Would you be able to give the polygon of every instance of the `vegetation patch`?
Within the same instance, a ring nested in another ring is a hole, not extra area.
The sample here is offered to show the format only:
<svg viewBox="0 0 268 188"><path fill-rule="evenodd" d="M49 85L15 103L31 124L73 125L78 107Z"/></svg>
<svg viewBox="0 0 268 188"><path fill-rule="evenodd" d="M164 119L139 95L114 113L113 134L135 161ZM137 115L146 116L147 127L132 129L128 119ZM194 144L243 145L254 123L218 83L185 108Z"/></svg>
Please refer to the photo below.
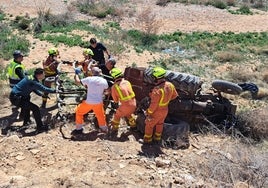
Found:
<svg viewBox="0 0 268 188"><path fill-rule="evenodd" d="M258 141L268 138L268 118L267 120L268 108L266 107L262 108L260 108L249 111L242 113L238 116L239 120L239 128L240 130L243 134L244 135Z"/></svg>
<svg viewBox="0 0 268 188"><path fill-rule="evenodd" d="M29 50L30 44L28 40L23 36L13 34L9 27L5 24L1 24L0 27L0 57L1 57L6 60L11 59L14 49L21 50L22 52L27 53Z"/></svg>

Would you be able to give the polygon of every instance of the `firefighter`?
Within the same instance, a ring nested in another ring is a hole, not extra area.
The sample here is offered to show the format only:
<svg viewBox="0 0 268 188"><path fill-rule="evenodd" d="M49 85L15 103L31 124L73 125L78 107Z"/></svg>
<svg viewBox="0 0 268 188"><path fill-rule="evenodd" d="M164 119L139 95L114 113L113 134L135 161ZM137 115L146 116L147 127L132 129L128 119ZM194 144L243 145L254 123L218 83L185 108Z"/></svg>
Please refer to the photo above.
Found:
<svg viewBox="0 0 268 188"><path fill-rule="evenodd" d="M165 78L166 70L160 67L154 67L152 71L152 77L155 79L153 88L149 95L151 100L150 105L146 112L145 128L145 132L144 137L142 141L145 144L152 143L153 140L159 143L161 139L163 128L164 121L168 113L168 106L170 101L174 99L178 96L178 94L173 84L165 80ZM155 131L154 133L154 129L155 127Z"/></svg>
<svg viewBox="0 0 268 188"><path fill-rule="evenodd" d="M48 50L48 56L46 60L44 61L43 62L43 66L45 75L45 79L43 80L43 84L47 87L51 88L52 85L54 81L56 76L58 75L58 71L57 69L60 62L59 59L59 53L58 49L53 47ZM49 97L48 98L48 93L44 93L43 97L42 98L42 103L41 108L45 108L46 106L47 100Z"/></svg>
<svg viewBox="0 0 268 188"><path fill-rule="evenodd" d="M90 49L84 49L83 52L84 60L80 62L77 62L75 65L75 70L76 74L79 74L80 78L84 78L88 76L92 76L92 70L91 72L92 67L97 66L97 62L93 59L92 58L92 57L94 54L92 50ZM83 73L82 75L80 74Z"/></svg>
<svg viewBox="0 0 268 188"><path fill-rule="evenodd" d="M121 118L125 117L127 118L127 122L131 129L135 129L136 125L135 118L133 114L135 111L136 107L136 103L135 94L132 88L132 87L131 83L123 78L123 74L121 70L118 68L113 68L111 71L111 76L112 76L114 80L114 84L111 89L111 91L112 97L115 103L120 103L119 107L117 108L113 118L111 122L112 129L112 133L114 134L118 132L120 120Z"/></svg>
<svg viewBox="0 0 268 188"><path fill-rule="evenodd" d="M24 56L20 50L15 50L13 53L13 59L10 63L8 67L8 74L10 86L12 88L21 80L25 77L25 67L22 63L23 59Z"/></svg>

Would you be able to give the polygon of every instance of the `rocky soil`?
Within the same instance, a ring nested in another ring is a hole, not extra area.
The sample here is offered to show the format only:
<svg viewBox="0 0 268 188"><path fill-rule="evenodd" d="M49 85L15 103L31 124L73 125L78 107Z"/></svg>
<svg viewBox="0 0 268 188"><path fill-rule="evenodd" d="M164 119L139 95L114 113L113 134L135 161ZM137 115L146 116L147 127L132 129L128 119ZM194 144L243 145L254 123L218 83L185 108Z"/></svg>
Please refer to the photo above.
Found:
<svg viewBox="0 0 268 188"><path fill-rule="evenodd" d="M52 187L138 187L249 187L246 182L240 181L236 178L236 174L232 174L233 179L232 183L223 183L224 177L219 177L215 175L219 168L224 169L227 165L235 165L239 168L239 161L247 162L254 151L253 147L240 152L241 143L228 137L215 135L202 135L190 133L190 148L183 150L174 150L170 148L164 148L157 145L146 147L137 142L141 135L127 131L123 125L124 134L115 139L110 139L97 132L91 124L86 125L86 133L83 138L76 140L69 139L74 122L65 121L58 121L47 133L33 134L31 125L25 133L21 128L21 122L17 120L17 111L11 107L7 99L0 109L0 128L11 126L13 131L6 133L2 131L0 138L0 188L14 187L18 188L27 187L45 188ZM134 16L122 18L120 25L124 28L134 27L135 16L149 5L162 25L158 32L163 33L179 30L184 32L199 31L213 31L217 32L226 31L242 32L251 31L268 31L268 13L258 11L253 16L237 15L230 14L226 11L204 6L175 4L169 4L165 7L156 6L155 1L145 0L130 1L129 7L134 7L137 12ZM0 0L0 6L7 14L36 16L39 7L49 7L52 13L63 13L72 1L48 0L44 1L40 0L29 1L25 0ZM40 62L46 57L48 48L53 45L39 41L31 36L27 36L34 46L24 61L27 67L38 66L31 63ZM134 50L117 56L119 68L136 61L140 67L160 55L151 53L136 54ZM62 59L72 60L82 58L82 49L78 47L68 48L64 46L58 47L62 53ZM55 96L49 102L49 108L41 112L47 116L56 114ZM80 20L86 17L77 13L73 14ZM101 21L92 18L87 18L98 24L106 20ZM33 97L36 103L40 105L42 99ZM267 153L264 152L263 160L268 160ZM207 166L209 170L204 171L203 166ZM232 172L229 166L229 170L222 173ZM2 61L4 65L9 61ZM263 151L268 151L266 146Z"/></svg>

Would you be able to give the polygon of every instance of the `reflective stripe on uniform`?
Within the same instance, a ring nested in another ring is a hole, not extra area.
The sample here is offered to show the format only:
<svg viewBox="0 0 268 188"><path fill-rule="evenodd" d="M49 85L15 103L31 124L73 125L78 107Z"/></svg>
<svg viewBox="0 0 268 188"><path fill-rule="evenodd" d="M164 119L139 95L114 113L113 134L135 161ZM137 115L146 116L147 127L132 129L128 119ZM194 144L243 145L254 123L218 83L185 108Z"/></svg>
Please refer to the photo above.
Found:
<svg viewBox="0 0 268 188"><path fill-rule="evenodd" d="M132 89L130 95L126 95L125 97L120 89L121 88L117 85L119 84L115 84L115 88L119 95L120 100L122 101L126 101L133 98L134 96L135 98L135 93L134 93ZM129 82L128 84L131 86Z"/></svg>
<svg viewBox="0 0 268 188"><path fill-rule="evenodd" d="M165 93L163 88L160 89L162 95L160 100L159 105L160 107L164 107L168 105L170 101L170 99L168 99L165 103L164 100ZM174 87L173 85L169 85L173 88L172 89L173 91Z"/></svg>
<svg viewBox="0 0 268 188"><path fill-rule="evenodd" d="M144 137L144 142L151 142L152 140L152 135L149 135L145 134Z"/></svg>
<svg viewBox="0 0 268 188"><path fill-rule="evenodd" d="M154 136L154 140L158 141L162 139L161 138L162 134L160 133L155 133Z"/></svg>

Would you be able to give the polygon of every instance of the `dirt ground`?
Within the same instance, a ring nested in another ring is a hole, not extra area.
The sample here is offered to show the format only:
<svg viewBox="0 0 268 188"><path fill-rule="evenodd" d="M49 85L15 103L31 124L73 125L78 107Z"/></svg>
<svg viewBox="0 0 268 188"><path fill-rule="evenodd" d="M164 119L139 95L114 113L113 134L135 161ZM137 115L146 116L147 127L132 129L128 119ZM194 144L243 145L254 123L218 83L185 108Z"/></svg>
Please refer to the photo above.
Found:
<svg viewBox="0 0 268 188"><path fill-rule="evenodd" d="M57 121L59 122L47 132L36 135L29 132L23 135L17 134L0 135L0 187L34 187L38 188L61 187L153 187L216 187L217 183L211 179L204 180L201 176L193 176L192 172L198 171L198 167L205 159L221 150L223 145L233 145L235 141L225 138L213 136L190 135L191 146L185 150L173 150L169 148L161 148L157 146L146 148L137 141L142 135L126 131L120 138L110 140L95 130L90 124L86 125L86 133L83 139L74 141L69 138L74 122ZM199 31L219 32L224 31L242 32L251 31L268 31L268 12L260 12L251 16L229 14L227 11L205 6L173 4L163 7L155 6L155 1L147 0L129 1L130 7L135 6L137 14L149 6L163 24L158 32L163 33L173 32L179 30L184 32ZM49 7L52 13L63 13L72 1L48 0L44 1L40 0L0 0L0 6L7 13L15 16L28 14L32 17L36 16L38 7ZM47 49L53 45L36 39L29 35L28 38L34 46L24 61L26 67L40 66L32 62L41 62L47 55ZM160 57L160 55L147 52L137 55L133 49L116 57L119 67L123 67L134 62L139 66L144 66L147 62ZM12 125L13 127L20 128L21 122L16 119L17 111L11 107L8 101L0 109L0 119L1 127ZM61 58L65 60L72 60L82 58L82 49L78 47L69 48L65 46L60 46ZM124 28L130 28L134 27L132 23L137 19L135 16L123 18L119 24ZM57 111L54 96L49 102L49 108L41 113L54 115ZM246 183L234 181L232 185L225 185L222 187L248 187ZM76 19L85 19L85 16L75 13ZM40 105L42 99L34 97L35 102ZM96 24L102 21L90 18ZM1 63L7 64L8 60Z"/></svg>

